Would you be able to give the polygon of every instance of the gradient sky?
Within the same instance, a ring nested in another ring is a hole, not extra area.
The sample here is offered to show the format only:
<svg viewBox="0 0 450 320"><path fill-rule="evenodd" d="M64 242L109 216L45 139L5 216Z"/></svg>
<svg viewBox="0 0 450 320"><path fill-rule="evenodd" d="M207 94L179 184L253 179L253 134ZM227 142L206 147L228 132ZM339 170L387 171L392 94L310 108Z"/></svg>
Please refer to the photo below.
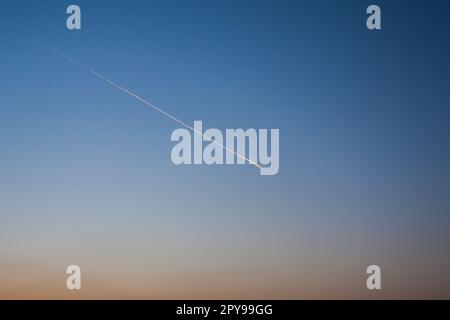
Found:
<svg viewBox="0 0 450 320"><path fill-rule="evenodd" d="M450 298L450 34L449 1L172 1L54 1L3 1L0 10L0 153L0 298L356 298ZM171 132L180 126L51 52L50 47L62 51L167 110L189 124L201 119L205 128L280 128L280 172L274 176L261 176L253 166L176 166L170 161ZM65 290L65 268L72 263L82 266L82 291L76 292ZM365 288L366 266L377 263L382 269L382 291L370 292ZM366 7L374 2L382 8L382 32L365 29ZM82 9L82 31L68 31L65 25L67 5L77 3Z"/></svg>

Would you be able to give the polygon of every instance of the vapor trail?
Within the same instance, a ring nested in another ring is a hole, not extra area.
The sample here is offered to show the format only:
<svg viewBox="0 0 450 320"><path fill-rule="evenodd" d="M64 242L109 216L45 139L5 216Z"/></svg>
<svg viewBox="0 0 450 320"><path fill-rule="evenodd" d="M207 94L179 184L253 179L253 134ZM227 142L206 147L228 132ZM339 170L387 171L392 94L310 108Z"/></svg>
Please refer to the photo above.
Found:
<svg viewBox="0 0 450 320"><path fill-rule="evenodd" d="M72 63L87 71L108 83L118 89L132 97L138 100L149 107L180 124L186 128L201 136L208 141L210 141L215 144L229 152L233 153L238 157L249 162L250 163L261 169L262 167L258 164L235 151L217 142L196 129L175 117L153 104L141 97L127 89L112 81L90 68L82 64L68 56L57 50L52 48L51 50Z"/></svg>

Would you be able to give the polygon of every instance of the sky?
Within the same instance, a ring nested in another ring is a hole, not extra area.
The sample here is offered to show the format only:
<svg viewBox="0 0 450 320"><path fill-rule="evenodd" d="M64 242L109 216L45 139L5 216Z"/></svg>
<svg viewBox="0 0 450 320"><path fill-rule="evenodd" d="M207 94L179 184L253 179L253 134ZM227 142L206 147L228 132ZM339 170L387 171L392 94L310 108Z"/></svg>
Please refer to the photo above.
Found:
<svg viewBox="0 0 450 320"><path fill-rule="evenodd" d="M303 299L450 298L450 89L449 3L445 1L375 1L382 11L382 30L369 31L366 27L366 9L372 2L356 0L346 1L193 0L187 1L18 1L3 1L0 7L0 299ZM52 52L53 47L146 99L189 124L201 119L204 128L280 129L280 170L275 176L261 176L253 165L174 165L171 160L171 132L181 126ZM74 264L82 268L82 291L68 291L65 286L67 266ZM366 267L373 264L381 266L382 290L369 291L366 287ZM81 7L82 30L66 29L66 7L73 3Z"/></svg>

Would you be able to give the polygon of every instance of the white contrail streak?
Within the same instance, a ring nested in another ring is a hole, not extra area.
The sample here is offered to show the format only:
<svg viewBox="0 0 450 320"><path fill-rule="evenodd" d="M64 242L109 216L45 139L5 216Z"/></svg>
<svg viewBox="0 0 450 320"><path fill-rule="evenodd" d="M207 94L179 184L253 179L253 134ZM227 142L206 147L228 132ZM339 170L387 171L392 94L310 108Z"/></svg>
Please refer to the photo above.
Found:
<svg viewBox="0 0 450 320"><path fill-rule="evenodd" d="M186 128L201 136L208 141L210 141L215 144L229 152L233 153L238 157L249 162L250 163L261 169L262 167L258 164L235 151L217 142L196 129L175 117L153 104L141 97L135 94L129 90L112 81L95 71L57 50L52 48L52 51L56 53L62 57L68 60L72 63L87 71L108 83L118 89L148 106L167 117L177 122Z"/></svg>

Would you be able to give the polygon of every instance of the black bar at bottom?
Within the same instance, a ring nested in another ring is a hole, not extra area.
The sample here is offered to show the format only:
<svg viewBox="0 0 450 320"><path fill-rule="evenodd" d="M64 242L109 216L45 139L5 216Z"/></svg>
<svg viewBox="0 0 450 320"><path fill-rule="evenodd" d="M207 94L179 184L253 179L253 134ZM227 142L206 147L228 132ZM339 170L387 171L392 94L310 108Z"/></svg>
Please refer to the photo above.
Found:
<svg viewBox="0 0 450 320"><path fill-rule="evenodd" d="M358 301L300 300L144 300L127 300L123 301L113 300L78 300L74 301L64 300L45 301L31 300L27 301L5 300L0 302L0 311L3 316L6 309L16 316L26 312L35 315L44 315L74 316L84 319L87 315L91 316L93 312L103 316L102 318L110 316L132 319L244 319L300 319L307 315L322 316L355 316L361 319L376 317L382 319L396 315L404 317L409 316L424 316L429 319L433 313L446 317L450 306L450 301L414 300L362 300Z"/></svg>

